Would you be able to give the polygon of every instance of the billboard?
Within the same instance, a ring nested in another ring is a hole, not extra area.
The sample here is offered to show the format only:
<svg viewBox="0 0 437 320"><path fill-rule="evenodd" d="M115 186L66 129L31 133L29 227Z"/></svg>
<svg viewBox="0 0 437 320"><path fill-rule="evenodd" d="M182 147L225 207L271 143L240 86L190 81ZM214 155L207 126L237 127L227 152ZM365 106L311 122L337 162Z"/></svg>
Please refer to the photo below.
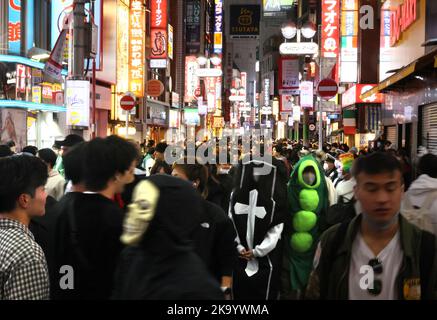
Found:
<svg viewBox="0 0 437 320"><path fill-rule="evenodd" d="M151 50L150 59L167 59L168 55L167 30L168 27L167 22L167 0L152 0L151 5Z"/></svg>
<svg viewBox="0 0 437 320"><path fill-rule="evenodd" d="M27 111L9 108L0 108L0 144L5 144L11 140L15 142L17 151L21 151L23 147L27 145Z"/></svg>
<svg viewBox="0 0 437 320"><path fill-rule="evenodd" d="M59 0L55 1L51 1L51 47L52 49L55 45L61 30L62 30L64 18L70 13L72 12L73 6L73 0ZM102 29L101 31L102 21L102 0L96 0L95 3L94 22L97 26L99 31L98 32L97 50L96 63L96 69L98 70L102 69L101 66L101 39ZM86 11L91 9L89 4L85 4Z"/></svg>
<svg viewBox="0 0 437 320"><path fill-rule="evenodd" d="M266 17L271 17L286 16L286 12L291 9L293 4L294 4L295 0L263 0L263 15Z"/></svg>
<svg viewBox="0 0 437 320"><path fill-rule="evenodd" d="M185 16L186 21L185 26L186 24L186 54L200 54L200 47L201 33L200 29L201 13L201 7L200 0L186 0L186 12L185 10L186 18Z"/></svg>
<svg viewBox="0 0 437 320"><path fill-rule="evenodd" d="M235 37L236 36L259 36L260 11L260 6L256 5L230 5L230 35Z"/></svg>

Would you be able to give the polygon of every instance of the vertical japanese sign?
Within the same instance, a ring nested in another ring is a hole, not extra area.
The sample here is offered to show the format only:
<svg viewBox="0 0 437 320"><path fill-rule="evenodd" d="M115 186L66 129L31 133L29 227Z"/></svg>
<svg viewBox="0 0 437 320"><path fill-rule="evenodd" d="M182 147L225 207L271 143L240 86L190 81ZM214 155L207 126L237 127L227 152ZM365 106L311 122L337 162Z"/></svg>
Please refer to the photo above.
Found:
<svg viewBox="0 0 437 320"><path fill-rule="evenodd" d="M340 76L340 82L357 82L358 56L357 41L359 20L358 13L358 0L346 0L342 2L341 21L341 53Z"/></svg>
<svg viewBox="0 0 437 320"><path fill-rule="evenodd" d="M340 0L322 0L322 57L329 58L337 58L339 54L339 22Z"/></svg>
<svg viewBox="0 0 437 320"><path fill-rule="evenodd" d="M168 25L168 57L173 60L173 27L170 25Z"/></svg>
<svg viewBox="0 0 437 320"><path fill-rule="evenodd" d="M200 80L196 75L196 71L199 67L196 56L186 56L185 65L185 89L184 102L189 103L193 102L198 94L200 94Z"/></svg>
<svg viewBox="0 0 437 320"><path fill-rule="evenodd" d="M222 42L223 14L223 0L215 0L215 8L214 29L214 53L221 54L223 46L222 47Z"/></svg>
<svg viewBox="0 0 437 320"><path fill-rule="evenodd" d="M117 92L125 92L129 91L128 83L129 77L129 8L122 3L120 1L117 7L117 69L116 73L117 85Z"/></svg>
<svg viewBox="0 0 437 320"><path fill-rule="evenodd" d="M313 82L309 81L302 81L300 84L300 102L301 108L304 108L313 109L314 94L313 89L314 85Z"/></svg>
<svg viewBox="0 0 437 320"><path fill-rule="evenodd" d="M151 9L151 50L150 59L167 59L167 51L168 47L167 42L167 0L152 0Z"/></svg>
<svg viewBox="0 0 437 320"><path fill-rule="evenodd" d="M200 0L186 0L186 54L200 54L200 45L201 33L200 29L201 11L201 7Z"/></svg>
<svg viewBox="0 0 437 320"><path fill-rule="evenodd" d="M143 8L143 1L139 0L131 0L130 18L129 47L130 51L129 76L129 91L135 94L136 97L142 97L144 94L144 35L144 20L145 20Z"/></svg>
<svg viewBox="0 0 437 320"><path fill-rule="evenodd" d="M20 54L21 44L21 0L9 0L9 12L8 33L9 53Z"/></svg>

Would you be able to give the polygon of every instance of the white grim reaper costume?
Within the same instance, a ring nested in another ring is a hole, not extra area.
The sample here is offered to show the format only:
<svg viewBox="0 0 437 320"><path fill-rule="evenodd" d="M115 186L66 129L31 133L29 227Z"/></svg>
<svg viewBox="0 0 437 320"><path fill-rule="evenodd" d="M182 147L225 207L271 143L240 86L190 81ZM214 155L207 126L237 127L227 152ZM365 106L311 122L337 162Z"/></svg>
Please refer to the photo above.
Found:
<svg viewBox="0 0 437 320"><path fill-rule="evenodd" d="M264 300L277 298L279 293L280 275L282 260L282 251L281 236L287 211L286 169L282 163L273 158L272 163L257 160L245 161L238 167L236 183L230 201L229 215L233 222L237 235L236 240L238 253L244 250L252 250L255 258L250 260L239 258L233 273L233 291L235 300L246 299ZM257 175L256 167L270 166L272 171L267 175Z"/></svg>

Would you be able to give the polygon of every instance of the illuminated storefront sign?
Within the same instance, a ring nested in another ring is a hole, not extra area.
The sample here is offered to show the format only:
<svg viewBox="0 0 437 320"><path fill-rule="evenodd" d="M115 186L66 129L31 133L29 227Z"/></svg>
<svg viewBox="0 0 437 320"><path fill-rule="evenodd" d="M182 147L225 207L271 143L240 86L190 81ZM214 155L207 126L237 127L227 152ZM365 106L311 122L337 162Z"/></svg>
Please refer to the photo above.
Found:
<svg viewBox="0 0 437 320"><path fill-rule="evenodd" d="M279 81L278 85L280 94L287 94L283 91L292 90L299 90L299 61L297 57L281 57L279 60Z"/></svg>
<svg viewBox="0 0 437 320"><path fill-rule="evenodd" d="M398 6L396 9L391 11L391 26L390 24L391 32L390 45L394 47L399 40L400 40L402 33L406 31L417 19L417 0L404 0L403 4Z"/></svg>
<svg viewBox="0 0 437 320"><path fill-rule="evenodd" d="M294 4L295 0L263 0L263 13L265 17L270 17L285 16L287 11L291 9L293 4Z"/></svg>
<svg viewBox="0 0 437 320"><path fill-rule="evenodd" d="M167 35L167 0L152 0L151 7L151 50L150 59L165 59L168 57L167 50L168 52Z"/></svg>
<svg viewBox="0 0 437 320"><path fill-rule="evenodd" d="M215 17L214 22L215 20L214 27L214 53L222 54L222 40L223 14L223 0L215 0Z"/></svg>
<svg viewBox="0 0 437 320"><path fill-rule="evenodd" d="M199 67L196 56L187 56L185 62L185 89L184 102L189 103L193 102L196 98L196 96L200 95L200 82L199 78L196 74L196 71Z"/></svg>
<svg viewBox="0 0 437 320"><path fill-rule="evenodd" d="M359 18L358 15L358 0L347 0L342 3L341 20L341 53L340 76L340 82L357 82L358 54L358 47L357 42Z"/></svg>
<svg viewBox="0 0 437 320"><path fill-rule="evenodd" d="M322 57L326 57L337 58L339 54L339 23L340 0L322 0Z"/></svg>
<svg viewBox="0 0 437 320"><path fill-rule="evenodd" d="M67 125L72 126L87 127L89 126L90 106L90 82L87 80L66 80L66 96L67 118ZM43 94L44 97L44 91Z"/></svg>
<svg viewBox="0 0 437 320"><path fill-rule="evenodd" d="M21 0L9 0L9 11L8 34L9 52L11 53L20 54L21 42Z"/></svg>
<svg viewBox="0 0 437 320"><path fill-rule="evenodd" d="M117 8L117 71L117 92L125 92L129 91L128 81L129 79L129 18L129 8L126 6L120 3Z"/></svg>
<svg viewBox="0 0 437 320"><path fill-rule="evenodd" d="M144 31L144 20L145 20L143 8L143 1L139 0L131 0L130 19L130 29L129 45L130 49L129 74L129 91L133 93L137 97L142 97L144 94Z"/></svg>

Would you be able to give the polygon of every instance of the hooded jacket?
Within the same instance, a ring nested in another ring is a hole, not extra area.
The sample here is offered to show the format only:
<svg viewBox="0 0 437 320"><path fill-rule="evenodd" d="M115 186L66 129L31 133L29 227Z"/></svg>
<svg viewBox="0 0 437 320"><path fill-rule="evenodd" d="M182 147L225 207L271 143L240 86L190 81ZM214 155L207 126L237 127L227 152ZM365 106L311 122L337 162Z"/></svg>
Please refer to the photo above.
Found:
<svg viewBox="0 0 437 320"><path fill-rule="evenodd" d="M411 185L405 195L405 198L408 197L412 205L420 208L424 203L428 197L432 197L435 199L428 211L432 214L432 221L434 225L434 234L437 234L437 179L429 176L425 174L421 174ZM405 201L404 199L403 206L405 206Z"/></svg>
<svg viewBox="0 0 437 320"><path fill-rule="evenodd" d="M121 300L181 300L204 299L223 299L219 284L208 271L205 265L195 252L192 237L194 231L200 222L201 199L194 188L186 181L166 175L157 174L147 179L159 190L159 194L150 223L137 244L129 244L123 252L116 273L113 298ZM124 236L129 233L129 225L125 222ZM129 215L131 215L133 206L129 207ZM135 188L142 188L142 183ZM133 202L137 201L134 195Z"/></svg>

